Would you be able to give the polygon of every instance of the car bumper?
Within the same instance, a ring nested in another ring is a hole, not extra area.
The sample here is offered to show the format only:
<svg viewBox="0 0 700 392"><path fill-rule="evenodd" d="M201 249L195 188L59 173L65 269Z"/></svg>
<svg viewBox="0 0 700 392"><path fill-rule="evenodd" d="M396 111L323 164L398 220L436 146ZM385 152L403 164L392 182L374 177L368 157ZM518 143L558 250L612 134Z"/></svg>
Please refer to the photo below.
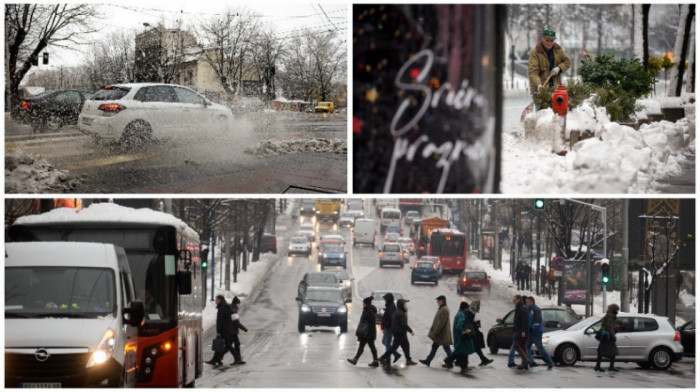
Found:
<svg viewBox="0 0 700 392"><path fill-rule="evenodd" d="M309 326L339 326L347 323L347 314L334 313L327 317L320 316L315 313L305 313L300 316L302 323Z"/></svg>
<svg viewBox="0 0 700 392"><path fill-rule="evenodd" d="M288 255L295 255L299 254L306 255L308 256L310 253L310 249L289 249L288 251Z"/></svg>
<svg viewBox="0 0 700 392"><path fill-rule="evenodd" d="M344 259L335 259L325 258L327 259L322 259L321 264L324 266L338 266L345 267L346 265L346 260Z"/></svg>
<svg viewBox="0 0 700 392"><path fill-rule="evenodd" d="M118 125L114 117L106 117L87 115L80 114L78 121L78 128L80 132L100 137L100 138L117 140L121 135L121 131L123 128Z"/></svg>
<svg viewBox="0 0 700 392"><path fill-rule="evenodd" d="M403 258L397 260L396 259L384 260L380 260L380 263L384 265L401 265L405 264L405 262Z"/></svg>
<svg viewBox="0 0 700 392"><path fill-rule="evenodd" d="M119 381L123 372L123 366L113 358L98 366L88 369L83 366L73 372L69 369L70 365L65 364L61 365L62 369L59 373L50 363L38 364L33 355L27 360L32 362L32 369L23 369L22 360L11 360L18 357L13 355L5 366L5 388L14 388L31 387L27 383L42 385L46 387L77 388L94 387L108 387L115 388L120 387ZM42 366L48 368L42 370Z"/></svg>
<svg viewBox="0 0 700 392"><path fill-rule="evenodd" d="M437 274L427 274L415 273L417 274L412 274L412 280L415 282L433 282L439 280L439 275Z"/></svg>

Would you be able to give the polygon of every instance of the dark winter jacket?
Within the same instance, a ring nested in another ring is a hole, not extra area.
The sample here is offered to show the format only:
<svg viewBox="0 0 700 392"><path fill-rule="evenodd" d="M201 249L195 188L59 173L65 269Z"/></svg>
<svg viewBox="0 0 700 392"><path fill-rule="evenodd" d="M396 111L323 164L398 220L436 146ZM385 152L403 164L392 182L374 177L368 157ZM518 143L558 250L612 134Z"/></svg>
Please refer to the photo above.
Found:
<svg viewBox="0 0 700 392"><path fill-rule="evenodd" d="M521 301L517 305L515 310L514 321L514 326L513 337L514 341L526 341L528 336L529 328L529 315L527 307ZM525 331L525 337L523 338L520 334Z"/></svg>
<svg viewBox="0 0 700 392"><path fill-rule="evenodd" d="M552 68L556 67L560 67L560 73L550 79L555 88L561 84L561 74L567 70L572 66L572 61L561 46L555 43L552 49L554 58L552 66L550 68L550 61L545 49L541 41L529 52L529 63L528 70L530 86L530 93L533 94L537 93L537 86L543 83L550 74Z"/></svg>
<svg viewBox="0 0 700 392"><path fill-rule="evenodd" d="M375 319L377 311L376 307L373 305L369 305L364 307L362 311L361 317L356 330L356 335L360 341L372 341L376 340L376 324ZM364 336L359 336L358 332L362 324L366 324L368 326L367 330L368 334Z"/></svg>
<svg viewBox="0 0 700 392"><path fill-rule="evenodd" d="M468 338L465 334L465 329L471 323L468 323L468 314L463 310L459 310L454 319L453 331L454 345L454 355L458 357L464 357L475 352L475 347L472 338Z"/></svg>
<svg viewBox="0 0 700 392"><path fill-rule="evenodd" d="M236 304L232 304L231 307L232 316L231 314L232 322L232 334L237 335L239 330L242 330L246 332L249 330L240 322L240 317L238 313L238 307Z"/></svg>
<svg viewBox="0 0 700 392"><path fill-rule="evenodd" d="M404 308L405 300L399 299L397 303L396 309L393 315L391 325L391 329L394 336L403 336L410 332L413 332L407 321L407 314Z"/></svg>
<svg viewBox="0 0 700 392"><path fill-rule="evenodd" d="M387 304L381 321L382 325L385 330L391 330L392 328L392 322L393 316L396 310L396 306L393 301L393 298L392 301Z"/></svg>
<svg viewBox="0 0 700 392"><path fill-rule="evenodd" d="M216 331L222 338L231 334L233 329L233 323L231 319L231 308L224 300L216 306L217 308Z"/></svg>
<svg viewBox="0 0 700 392"><path fill-rule="evenodd" d="M610 339L606 342L600 342L599 344L598 351L602 356L613 357L619 354L618 349L616 345L616 333L618 328L617 323L617 315L608 311L602 320L601 331L607 331L610 335Z"/></svg>
<svg viewBox="0 0 700 392"><path fill-rule="evenodd" d="M521 263L519 263L516 268L516 279L521 279L525 277L525 268L523 264Z"/></svg>
<svg viewBox="0 0 700 392"><path fill-rule="evenodd" d="M471 323L474 327L474 331L475 333L473 339L475 349L480 349L485 348L485 340L483 334L480 330L480 321L476 321L476 314L470 309L467 313L467 321Z"/></svg>
<svg viewBox="0 0 700 392"><path fill-rule="evenodd" d="M544 330L544 324L542 318L542 313L540 308L536 304L532 304L529 308L529 322L530 330L534 332L542 333Z"/></svg>

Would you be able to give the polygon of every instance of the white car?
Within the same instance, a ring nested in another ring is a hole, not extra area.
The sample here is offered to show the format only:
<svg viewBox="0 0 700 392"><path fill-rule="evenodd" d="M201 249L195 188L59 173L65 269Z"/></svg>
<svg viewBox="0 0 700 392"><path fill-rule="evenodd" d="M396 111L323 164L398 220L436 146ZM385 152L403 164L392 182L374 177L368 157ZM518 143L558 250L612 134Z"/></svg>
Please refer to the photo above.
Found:
<svg viewBox="0 0 700 392"><path fill-rule="evenodd" d="M315 240L316 236L316 232L313 224L309 223L306 223L301 225L298 231L299 234L306 235L310 242L316 241Z"/></svg>
<svg viewBox="0 0 700 392"><path fill-rule="evenodd" d="M344 235L336 234L325 234L320 236L320 241L327 240L336 240L340 242L341 244L345 244L345 240L343 236Z"/></svg>
<svg viewBox="0 0 700 392"><path fill-rule="evenodd" d="M341 213L338 223L339 227L351 227L354 225L355 215L351 213Z"/></svg>
<svg viewBox="0 0 700 392"><path fill-rule="evenodd" d="M175 137L210 136L213 130L222 131L227 129L233 118L231 110L225 106L213 103L193 90L180 85L152 83L125 83L106 86L85 102L78 119L78 127L80 131L91 134L103 139L116 140L127 145L134 145L152 139L167 139Z"/></svg>
<svg viewBox="0 0 700 392"><path fill-rule="evenodd" d="M353 204L349 204L346 206L345 213L350 214L351 214L355 217L360 218L364 218L364 208L362 204L354 203Z"/></svg>
<svg viewBox="0 0 700 392"><path fill-rule="evenodd" d="M300 236L295 236L290 238L290 242L288 250L288 255L302 254L308 257L311 253L311 245L308 236L302 235L298 235Z"/></svg>
<svg viewBox="0 0 700 392"><path fill-rule="evenodd" d="M640 314L618 313L617 317L618 331L616 335L616 344L620 354L614 358L616 362L635 362L643 368L653 367L660 370L664 370L671 366L673 362L680 360L683 354L683 348L681 344L680 333L676 331L670 323L667 317L650 314ZM578 361L595 361L597 357L597 350L599 342L594 338L601 325L602 316L595 316L584 319L564 330L545 332L542 339L543 345L555 362L568 366L572 366Z"/></svg>
<svg viewBox="0 0 700 392"><path fill-rule="evenodd" d="M414 244L412 239L408 237L402 237L397 241L403 245L407 246L411 254L415 254L415 244Z"/></svg>

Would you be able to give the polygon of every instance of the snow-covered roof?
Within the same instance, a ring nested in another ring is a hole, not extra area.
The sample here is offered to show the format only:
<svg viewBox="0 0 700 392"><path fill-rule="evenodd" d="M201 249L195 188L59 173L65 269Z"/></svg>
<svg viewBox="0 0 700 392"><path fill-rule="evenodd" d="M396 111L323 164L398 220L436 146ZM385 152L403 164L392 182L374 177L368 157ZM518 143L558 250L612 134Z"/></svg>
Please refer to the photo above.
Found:
<svg viewBox="0 0 700 392"><path fill-rule="evenodd" d="M49 223L105 222L140 223L145 223L167 225L172 225L194 237L199 237L197 233L184 222L170 214L156 211L146 208L137 209L126 207L111 203L95 203L84 209L79 211L72 208L58 208L42 214L25 216L17 219L16 224L27 224L25 225Z"/></svg>
<svg viewBox="0 0 700 392"><path fill-rule="evenodd" d="M7 256L5 265L12 266L60 266L83 267L96 267L117 269L117 260L114 250L114 246L110 244L71 242L19 242L5 244Z"/></svg>

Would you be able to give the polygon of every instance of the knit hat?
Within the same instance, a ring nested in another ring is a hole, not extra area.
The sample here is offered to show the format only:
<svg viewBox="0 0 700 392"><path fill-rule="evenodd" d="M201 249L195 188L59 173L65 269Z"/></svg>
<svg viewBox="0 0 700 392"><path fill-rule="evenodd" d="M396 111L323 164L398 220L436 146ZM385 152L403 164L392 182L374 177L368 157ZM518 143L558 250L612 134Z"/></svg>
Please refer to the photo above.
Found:
<svg viewBox="0 0 700 392"><path fill-rule="evenodd" d="M467 302L463 301L460 304L460 310L465 310L469 308L469 304Z"/></svg>
<svg viewBox="0 0 700 392"><path fill-rule="evenodd" d="M371 297L367 297L363 299L363 303L367 305L371 305L373 298L373 297L369 296Z"/></svg>
<svg viewBox="0 0 700 392"><path fill-rule="evenodd" d="M543 32L543 38L555 39L557 38L556 35L555 31L547 29L544 29Z"/></svg>

